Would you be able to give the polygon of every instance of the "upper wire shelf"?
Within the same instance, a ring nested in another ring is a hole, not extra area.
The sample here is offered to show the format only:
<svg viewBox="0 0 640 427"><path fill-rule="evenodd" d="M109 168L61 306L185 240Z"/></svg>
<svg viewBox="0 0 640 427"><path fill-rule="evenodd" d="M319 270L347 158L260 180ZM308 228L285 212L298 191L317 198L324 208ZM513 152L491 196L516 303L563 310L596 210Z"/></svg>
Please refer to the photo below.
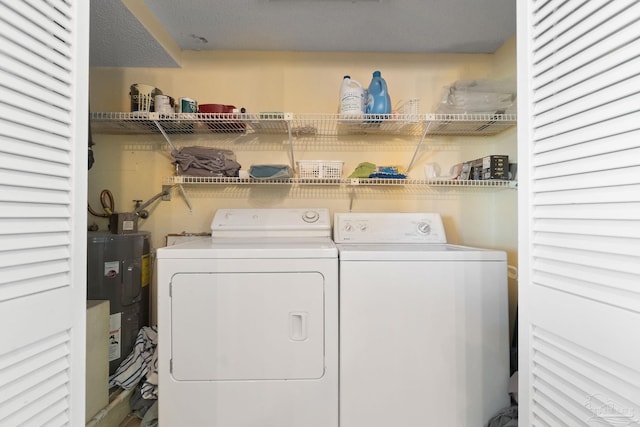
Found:
<svg viewBox="0 0 640 427"><path fill-rule="evenodd" d="M97 112L91 114L92 131L97 133L114 134L160 134L160 126L164 132L171 135L192 134L243 134L250 133L279 134L288 135L288 120L292 119L290 115L280 114L252 114L202 113L183 113L163 114L151 112Z"/></svg>
<svg viewBox="0 0 640 427"><path fill-rule="evenodd" d="M398 179L362 178L320 178L316 179L302 178L261 179L230 177L208 177L181 175L179 176L167 176L163 178L163 185L192 184L200 184L207 185L216 184L257 185L311 185L370 186L389 186L400 187L413 186L436 187L466 187L489 188L514 188L518 185L516 181L500 180L458 180L436 179Z"/></svg>
<svg viewBox="0 0 640 427"><path fill-rule="evenodd" d="M485 135L486 136L495 135L507 129L516 125L518 117L514 114L427 114L425 121L427 128L426 135L466 135L470 136L479 135Z"/></svg>
<svg viewBox="0 0 640 427"><path fill-rule="evenodd" d="M296 137L313 137L355 135L387 135L410 136L447 135L494 135L516 124L516 116L511 114L406 114L343 116L336 114L251 113L186 113L164 114L149 112L93 112L91 116L92 131L96 133L113 134L158 134L163 132L169 135L196 134L208 134L229 136L251 134L278 134Z"/></svg>

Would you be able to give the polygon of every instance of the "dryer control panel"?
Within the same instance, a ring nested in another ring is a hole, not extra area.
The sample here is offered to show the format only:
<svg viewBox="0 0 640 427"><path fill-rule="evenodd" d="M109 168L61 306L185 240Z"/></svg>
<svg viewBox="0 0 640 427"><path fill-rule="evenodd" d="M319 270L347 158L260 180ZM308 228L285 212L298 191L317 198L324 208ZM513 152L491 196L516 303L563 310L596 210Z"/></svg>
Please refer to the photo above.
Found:
<svg viewBox="0 0 640 427"><path fill-rule="evenodd" d="M290 209L217 209L211 224L212 237L330 237L331 232L330 215L328 209L324 208Z"/></svg>
<svg viewBox="0 0 640 427"><path fill-rule="evenodd" d="M436 213L337 213L334 218L334 242L339 243L353 243L357 244L370 243L424 243L442 244L447 243L446 236L441 216Z"/></svg>

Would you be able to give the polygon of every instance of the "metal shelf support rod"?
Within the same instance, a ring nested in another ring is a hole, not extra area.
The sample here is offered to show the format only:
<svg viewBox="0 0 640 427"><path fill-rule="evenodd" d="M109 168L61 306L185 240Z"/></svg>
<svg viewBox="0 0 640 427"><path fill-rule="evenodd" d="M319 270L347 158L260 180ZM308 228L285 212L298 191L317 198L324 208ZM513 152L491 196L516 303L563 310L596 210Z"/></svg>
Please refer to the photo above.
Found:
<svg viewBox="0 0 640 427"><path fill-rule="evenodd" d="M173 144L163 128L157 120L153 120L153 122L159 130L165 139L167 143L171 148L172 150L176 150L175 146Z"/></svg>
<svg viewBox="0 0 640 427"><path fill-rule="evenodd" d="M355 186L351 186L349 196L349 212L351 213L352 211L354 200L356 196L355 191Z"/></svg>
<svg viewBox="0 0 640 427"><path fill-rule="evenodd" d="M193 210L192 205L188 196L182 184L177 184L180 191L182 195L189 210L189 213L193 213Z"/></svg>
<svg viewBox="0 0 640 427"><path fill-rule="evenodd" d="M407 173L411 170L417 157L419 151L425 139L430 127L432 122L431 121L427 121L422 134L421 138L418 143L408 166L406 170Z"/></svg>
<svg viewBox="0 0 640 427"><path fill-rule="evenodd" d="M291 114L287 113L285 116L286 121L287 125L288 137L288 141L290 154L291 170L295 172L295 163L293 143L292 130L292 119L293 119Z"/></svg>

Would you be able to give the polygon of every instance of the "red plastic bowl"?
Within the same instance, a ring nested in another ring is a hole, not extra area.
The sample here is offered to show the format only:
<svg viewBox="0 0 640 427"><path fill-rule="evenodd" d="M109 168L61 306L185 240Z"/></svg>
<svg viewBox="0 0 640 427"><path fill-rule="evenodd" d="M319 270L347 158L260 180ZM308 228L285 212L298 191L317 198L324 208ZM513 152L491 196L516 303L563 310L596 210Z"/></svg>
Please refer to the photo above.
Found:
<svg viewBox="0 0 640 427"><path fill-rule="evenodd" d="M232 118L228 120L226 116L221 117L214 117L215 121L208 122L207 126L214 131L224 133L241 133L246 131L246 124L237 120L233 120L236 116L229 116ZM233 109L237 108L233 105L215 104L202 104L198 106L199 113L218 114L224 114L233 113Z"/></svg>
<svg viewBox="0 0 640 427"><path fill-rule="evenodd" d="M201 104L197 107L200 113L232 113L236 107L232 105L216 104Z"/></svg>

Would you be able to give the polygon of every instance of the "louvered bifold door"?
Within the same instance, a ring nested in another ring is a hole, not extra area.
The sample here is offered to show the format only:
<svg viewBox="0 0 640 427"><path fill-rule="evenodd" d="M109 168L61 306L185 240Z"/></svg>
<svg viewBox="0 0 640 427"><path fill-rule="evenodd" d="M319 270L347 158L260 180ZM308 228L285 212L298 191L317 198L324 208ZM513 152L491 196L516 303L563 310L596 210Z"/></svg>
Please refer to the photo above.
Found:
<svg viewBox="0 0 640 427"><path fill-rule="evenodd" d="M520 326L520 426L640 425L640 1L528 0L518 3L519 156Z"/></svg>
<svg viewBox="0 0 640 427"><path fill-rule="evenodd" d="M0 426L39 426L84 425L84 357L86 302L86 188L87 164L88 0L0 0Z"/></svg>

